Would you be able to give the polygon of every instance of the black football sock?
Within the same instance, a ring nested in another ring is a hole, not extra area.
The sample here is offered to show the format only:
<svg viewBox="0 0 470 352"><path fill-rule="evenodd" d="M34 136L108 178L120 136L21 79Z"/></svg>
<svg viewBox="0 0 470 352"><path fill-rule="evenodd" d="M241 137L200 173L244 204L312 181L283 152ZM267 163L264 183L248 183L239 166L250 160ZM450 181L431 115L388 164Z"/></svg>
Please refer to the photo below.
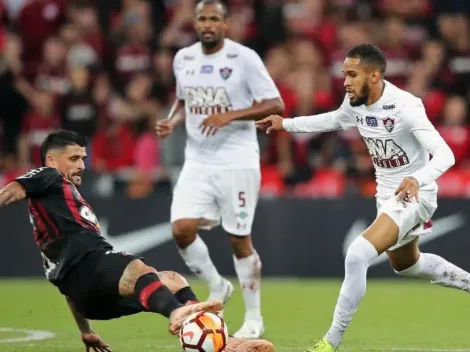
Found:
<svg viewBox="0 0 470 352"><path fill-rule="evenodd" d="M150 312L158 313L168 318L174 310L182 306L171 292L160 280L157 274L153 273L149 273L142 276L138 279L135 288L135 294L144 309Z"/></svg>
<svg viewBox="0 0 470 352"><path fill-rule="evenodd" d="M181 304L185 304L189 303L190 304L199 302L195 294L190 286L186 286L175 293L176 298Z"/></svg>

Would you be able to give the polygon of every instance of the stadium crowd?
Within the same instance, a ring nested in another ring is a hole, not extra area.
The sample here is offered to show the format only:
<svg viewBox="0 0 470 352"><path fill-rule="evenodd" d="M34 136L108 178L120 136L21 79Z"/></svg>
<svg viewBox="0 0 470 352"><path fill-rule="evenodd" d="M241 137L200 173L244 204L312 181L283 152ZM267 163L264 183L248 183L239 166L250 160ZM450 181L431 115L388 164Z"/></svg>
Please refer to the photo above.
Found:
<svg viewBox="0 0 470 352"><path fill-rule="evenodd" d="M0 172L2 185L26 170L40 164L38 147L47 134L58 127L75 130L90 138L88 167L98 175L119 175L127 179L133 196L143 196L159 185L158 180L173 180L183 161L185 134L183 125L164 143L156 139L153 129L156 119L164 118L174 99L173 55L180 48L191 44L197 40L192 27L194 0L0 0L0 102ZM470 97L470 0L227 0L232 22L228 37L254 49L261 55L285 102L287 117L316 114L337 108L343 99L342 63L347 49L362 42L374 42L384 50L388 57L387 79L423 99L429 117L456 154L456 166L439 180L441 196L470 197L470 122L468 113ZM365 145L355 129L336 133L259 135L263 178L262 191L264 196L337 197L347 194L375 195L374 169Z"/></svg>

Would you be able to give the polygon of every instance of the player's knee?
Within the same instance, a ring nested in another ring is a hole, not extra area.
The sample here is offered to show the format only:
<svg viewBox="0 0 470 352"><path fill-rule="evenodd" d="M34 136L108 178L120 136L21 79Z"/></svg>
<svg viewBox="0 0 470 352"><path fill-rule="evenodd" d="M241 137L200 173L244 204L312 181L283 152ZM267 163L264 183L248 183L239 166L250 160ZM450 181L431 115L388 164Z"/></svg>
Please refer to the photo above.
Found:
<svg viewBox="0 0 470 352"><path fill-rule="evenodd" d="M239 259L248 257L254 253L254 250L251 239L251 236L241 236L229 235L229 242L233 250L235 257Z"/></svg>
<svg viewBox="0 0 470 352"><path fill-rule="evenodd" d="M184 248L190 245L196 238L197 231L199 224L198 220L192 219L181 219L173 222L172 226L172 230L173 236L177 243L180 248Z"/></svg>
<svg viewBox="0 0 470 352"><path fill-rule="evenodd" d="M119 291L122 296L127 296L133 294L135 290L135 286L138 280L143 276L149 274L157 274L156 269L147 265L140 260L134 260L128 264L121 277L119 284Z"/></svg>
<svg viewBox="0 0 470 352"><path fill-rule="evenodd" d="M347 251L345 260L345 264L346 268L361 266L369 266L373 259L377 258L377 252L373 246L368 240L361 236L359 236L352 242Z"/></svg>
<svg viewBox="0 0 470 352"><path fill-rule="evenodd" d="M177 292L183 288L189 286L189 284L185 278L183 276L176 272L172 271L162 271L157 273L161 281L172 293L176 293Z"/></svg>

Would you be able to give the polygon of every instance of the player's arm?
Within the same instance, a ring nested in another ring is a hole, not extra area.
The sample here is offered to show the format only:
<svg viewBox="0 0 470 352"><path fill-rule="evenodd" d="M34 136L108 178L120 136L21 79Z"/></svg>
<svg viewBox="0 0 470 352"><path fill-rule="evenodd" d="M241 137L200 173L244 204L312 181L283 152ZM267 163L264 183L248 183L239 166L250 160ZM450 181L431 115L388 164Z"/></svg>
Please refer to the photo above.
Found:
<svg viewBox="0 0 470 352"><path fill-rule="evenodd" d="M356 126L353 116L348 107L349 105L348 98L346 95L341 105L338 109L333 111L315 115L290 118L285 119L278 115L273 115L256 122L257 128L264 130L268 134L272 131L285 131L293 133L316 133L333 131L342 129L345 130Z"/></svg>
<svg viewBox="0 0 470 352"><path fill-rule="evenodd" d="M16 178L11 184L15 185L18 184L24 189L25 194L25 198L32 198L40 195L49 190L53 187L61 187L63 178L57 169L49 167L42 167L33 169L23 175Z"/></svg>
<svg viewBox="0 0 470 352"><path fill-rule="evenodd" d="M250 108L243 109L230 112L232 120L259 120L273 114L282 115L284 112L284 103L278 90L273 80L269 74L264 64L258 54L252 50L247 50L244 54L245 73L244 73L247 86L250 93L253 99L254 103Z"/></svg>
<svg viewBox="0 0 470 352"><path fill-rule="evenodd" d="M429 120L426 114L424 106L421 104L414 106L409 109L409 117L407 120L410 125L410 131L418 141L432 156L432 158L426 166L412 174L411 176L417 180L420 187L428 185L435 181L445 172L455 164L455 160L454 155L451 149Z"/></svg>
<svg viewBox="0 0 470 352"><path fill-rule="evenodd" d="M267 116L275 114L283 114L284 110L284 105L283 100L279 97L276 98L268 99L257 102L255 101L252 107L244 109L236 110L229 112L231 121L240 120L254 120L256 121L264 118Z"/></svg>
<svg viewBox="0 0 470 352"><path fill-rule="evenodd" d="M90 325L89 321L80 314L76 308L74 304L69 297L66 296L66 300L72 314L77 325L77 326L82 334L91 333L92 333L91 325Z"/></svg>
<svg viewBox="0 0 470 352"><path fill-rule="evenodd" d="M183 90L179 81L178 72L184 68L183 55L181 49L175 56L173 64L173 71L175 76L176 82L176 98L166 118L165 119L157 120L156 125L156 134L159 139L163 139L171 135L175 127L179 125L184 121L185 117L184 106L185 106Z"/></svg>
<svg viewBox="0 0 470 352"><path fill-rule="evenodd" d="M409 201L413 198L418 199L418 192L419 188L430 184L434 182L446 171L455 164L455 158L453 152L436 129L434 127L427 117L423 103L412 103L406 108L404 119L413 135L418 141L432 156L432 158L427 165L404 179L398 188L395 193L398 197Z"/></svg>
<svg viewBox="0 0 470 352"><path fill-rule="evenodd" d="M354 126L350 121L349 114L342 104L340 108L334 111L310 116L303 116L285 119L278 115L273 115L256 122L257 129L265 130L267 134L273 131L282 131L282 130L293 133L314 133L325 132L349 128Z"/></svg>
<svg viewBox="0 0 470 352"><path fill-rule="evenodd" d="M0 191L0 206L5 206L15 202L18 201L22 200L26 198L26 192L22 185L19 183L15 181L14 181L3 187Z"/></svg>
<svg viewBox="0 0 470 352"><path fill-rule="evenodd" d="M223 127L234 121L241 121L252 120L257 121L273 114L283 114L284 110L284 103L276 86L258 54L252 50L247 50L242 53L244 61L244 78L248 90L253 100L252 106L244 109L234 110L224 113L211 115L202 121L201 126L203 135L207 130L207 135L212 135L216 133L218 129Z"/></svg>
<svg viewBox="0 0 470 352"><path fill-rule="evenodd" d="M81 338L87 349L87 351L91 350L95 351L106 352L110 352L112 351L109 345L104 342L101 337L95 334L91 327L89 320L82 316L75 306L71 299L66 296L66 300L72 314L81 334Z"/></svg>
<svg viewBox="0 0 470 352"><path fill-rule="evenodd" d="M157 120L155 129L157 137L160 139L163 139L171 135L175 127L176 127L183 122L185 118L184 105L184 100L179 99L177 98L173 104L166 118L166 119Z"/></svg>

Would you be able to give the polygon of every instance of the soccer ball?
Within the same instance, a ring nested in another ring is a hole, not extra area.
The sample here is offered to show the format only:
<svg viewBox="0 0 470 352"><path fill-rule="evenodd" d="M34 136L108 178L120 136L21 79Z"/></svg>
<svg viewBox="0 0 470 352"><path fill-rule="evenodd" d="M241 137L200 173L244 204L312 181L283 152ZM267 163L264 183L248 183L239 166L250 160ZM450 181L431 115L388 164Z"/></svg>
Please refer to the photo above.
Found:
<svg viewBox="0 0 470 352"><path fill-rule="evenodd" d="M180 333L180 341L184 352L220 352L225 348L228 338L228 330L226 324L222 318L215 314L207 312L197 312L188 317L183 324Z"/></svg>

